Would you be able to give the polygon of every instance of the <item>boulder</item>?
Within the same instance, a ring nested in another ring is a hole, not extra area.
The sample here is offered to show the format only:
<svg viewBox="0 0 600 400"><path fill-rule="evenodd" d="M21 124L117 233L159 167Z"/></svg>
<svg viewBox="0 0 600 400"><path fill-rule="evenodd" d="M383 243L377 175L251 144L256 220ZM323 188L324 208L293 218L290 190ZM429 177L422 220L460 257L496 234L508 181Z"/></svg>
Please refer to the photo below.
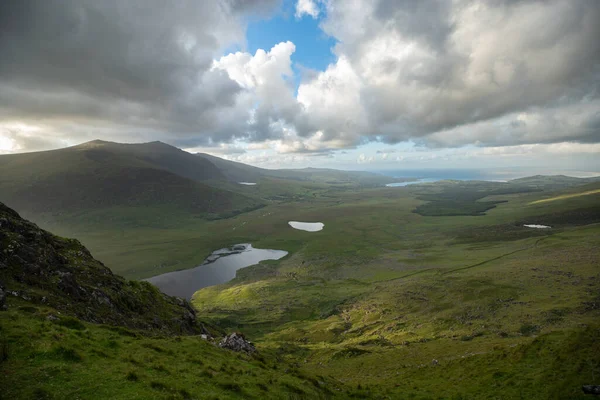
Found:
<svg viewBox="0 0 600 400"><path fill-rule="evenodd" d="M585 394L598 395L600 395L600 385L585 385L581 387L583 388L582 389Z"/></svg>
<svg viewBox="0 0 600 400"><path fill-rule="evenodd" d="M252 343L245 339L242 333L235 332L225 337L219 342L219 347L229 349L238 352L255 353L256 349Z"/></svg>
<svg viewBox="0 0 600 400"><path fill-rule="evenodd" d="M0 288L0 310L4 310L7 308L5 303L6 301L6 293L3 287L1 285Z"/></svg>

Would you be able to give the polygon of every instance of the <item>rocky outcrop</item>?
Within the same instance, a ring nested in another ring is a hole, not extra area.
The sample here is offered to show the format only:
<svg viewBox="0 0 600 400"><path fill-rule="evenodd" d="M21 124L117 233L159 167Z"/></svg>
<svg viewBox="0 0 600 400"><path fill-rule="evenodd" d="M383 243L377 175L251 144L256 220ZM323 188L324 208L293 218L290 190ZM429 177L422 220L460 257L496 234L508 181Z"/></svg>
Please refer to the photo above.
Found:
<svg viewBox="0 0 600 400"><path fill-rule="evenodd" d="M238 332L235 332L225 337L219 342L219 347L224 348L238 352L255 353L256 349L253 344L249 341L245 339L244 335Z"/></svg>
<svg viewBox="0 0 600 400"><path fill-rule="evenodd" d="M0 311L2 311L6 309L6 303L5 305L6 299L6 292L4 289L4 287L0 286Z"/></svg>
<svg viewBox="0 0 600 400"><path fill-rule="evenodd" d="M585 394L598 395L600 396L600 385L585 385L581 387L583 388L582 389Z"/></svg>
<svg viewBox="0 0 600 400"><path fill-rule="evenodd" d="M87 249L76 240L58 237L21 218L16 212L0 203L0 308L10 304L10 299L14 296L30 302L44 305L86 321L156 331L162 334L197 334L202 330L197 326L195 311L186 300L168 296L147 282L129 281L114 274L100 262L94 259Z"/></svg>

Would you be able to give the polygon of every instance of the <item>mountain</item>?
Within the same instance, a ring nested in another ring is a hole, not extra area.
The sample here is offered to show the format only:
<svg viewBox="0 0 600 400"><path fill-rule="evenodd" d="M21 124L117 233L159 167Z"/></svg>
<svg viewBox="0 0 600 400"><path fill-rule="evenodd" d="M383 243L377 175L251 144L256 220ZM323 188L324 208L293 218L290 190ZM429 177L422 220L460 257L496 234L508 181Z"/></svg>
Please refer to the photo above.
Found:
<svg viewBox="0 0 600 400"><path fill-rule="evenodd" d="M345 171L332 169L320 168L286 169L267 169L250 166L245 164L228 160L202 153L197 153L198 157L211 162L230 180L236 182L256 182L265 178L270 178L305 182L335 184L351 184L361 186L380 186L390 181L390 178L379 174L362 171Z"/></svg>
<svg viewBox="0 0 600 400"><path fill-rule="evenodd" d="M215 165L220 171L220 172L230 180L234 182L255 182L268 175L269 170L248 165L224 159L204 153L197 153L195 156L199 159L208 161Z"/></svg>
<svg viewBox="0 0 600 400"><path fill-rule="evenodd" d="M288 187L299 182L353 186L379 186L388 181L386 177L366 172L351 172L316 168L270 170L247 165L204 154L194 155L161 142L154 142L138 144L124 144L96 140L79 145L57 150L0 156L0 199L30 217L36 217L40 214L59 214L80 213L118 207L153 207L158 215L173 210L207 218L229 216L260 207L266 199L290 197L294 190ZM236 182L255 182L268 179L273 186L263 193L249 192ZM277 197L277 187L281 188L283 196Z"/></svg>
<svg viewBox="0 0 600 400"><path fill-rule="evenodd" d="M89 251L76 240L58 237L21 218L18 213L0 203L0 255L0 303L5 303L7 294L23 300L56 310L57 314L72 316L88 322L116 325L159 332L164 334L183 333L196 333L200 331L196 323L194 310L184 301L163 294L147 282L126 281L92 257ZM55 313L53 318L59 318Z"/></svg>
<svg viewBox="0 0 600 400"><path fill-rule="evenodd" d="M147 207L185 211L197 215L218 215L222 213L233 213L260 206L260 202L243 195L211 186L206 182L226 179L221 171L211 162L160 142L140 144L121 144L99 141L94 141L77 146L51 151L0 156L0 186L1 200L29 214L82 212L114 207Z"/></svg>
<svg viewBox="0 0 600 400"><path fill-rule="evenodd" d="M266 170L206 155L194 155L164 143L121 144L96 140L76 146L57 150L0 156L0 200L34 222L61 235L77 237L113 270L130 278L141 278L198 265L216 248L231 244L231 232L237 232L232 217L262 208L267 204L291 203L315 198L330 191L351 190L363 186L381 185L387 179L374 174L323 170ZM242 181L261 182L255 186L239 185ZM212 222L221 219L229 219L228 224L216 225ZM239 237L238 244L248 239Z"/></svg>

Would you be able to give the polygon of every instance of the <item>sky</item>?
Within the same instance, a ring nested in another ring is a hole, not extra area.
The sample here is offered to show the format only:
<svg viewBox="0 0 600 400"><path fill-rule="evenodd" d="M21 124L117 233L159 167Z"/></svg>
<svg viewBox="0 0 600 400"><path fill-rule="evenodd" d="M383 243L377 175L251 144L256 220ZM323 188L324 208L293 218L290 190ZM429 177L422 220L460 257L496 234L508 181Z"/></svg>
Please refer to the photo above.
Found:
<svg viewBox="0 0 600 400"><path fill-rule="evenodd" d="M60 148L98 139L129 143L159 140L192 152L204 152L265 168L314 167L371 170L397 170L434 168L513 168L600 172L600 23L600 2L596 0L202 0L102 0L22 0L0 2L0 153L16 153Z"/></svg>

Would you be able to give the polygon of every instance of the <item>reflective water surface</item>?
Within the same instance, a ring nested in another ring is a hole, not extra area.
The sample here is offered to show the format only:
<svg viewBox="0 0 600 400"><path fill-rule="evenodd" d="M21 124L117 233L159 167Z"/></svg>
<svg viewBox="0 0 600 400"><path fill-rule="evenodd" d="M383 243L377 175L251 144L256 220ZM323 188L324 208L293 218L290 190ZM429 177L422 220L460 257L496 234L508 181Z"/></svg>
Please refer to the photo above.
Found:
<svg viewBox="0 0 600 400"><path fill-rule="evenodd" d="M228 248L220 249L215 251L199 266L192 269L170 272L147 279L150 282L156 286L163 292L169 295L190 299L195 292L201 288L224 283L234 278L237 270L256 264L264 260L276 260L285 256L289 253L281 250L259 249L254 248L249 244L239 244Z"/></svg>
<svg viewBox="0 0 600 400"><path fill-rule="evenodd" d="M324 228L324 224L320 222L307 222L289 221L288 224L295 229L307 231L312 232L320 231Z"/></svg>

